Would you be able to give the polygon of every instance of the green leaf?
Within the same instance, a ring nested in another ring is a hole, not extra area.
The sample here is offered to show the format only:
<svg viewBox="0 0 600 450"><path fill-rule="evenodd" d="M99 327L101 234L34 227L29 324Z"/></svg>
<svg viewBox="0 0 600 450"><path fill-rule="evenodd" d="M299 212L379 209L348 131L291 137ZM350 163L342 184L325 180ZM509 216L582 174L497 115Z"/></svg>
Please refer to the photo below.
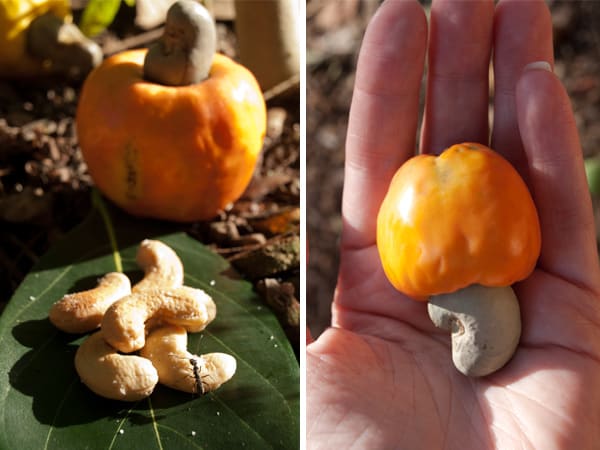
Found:
<svg viewBox="0 0 600 450"><path fill-rule="evenodd" d="M129 7L134 7L136 2L136 0L124 0L125 4Z"/></svg>
<svg viewBox="0 0 600 450"><path fill-rule="evenodd" d="M96 36L107 28L113 21L120 7L121 0L90 0L83 11L79 27L85 36L91 37Z"/></svg>
<svg viewBox="0 0 600 450"><path fill-rule="evenodd" d="M241 280L226 261L195 240L169 226L151 221L134 219L112 208L103 208L100 201L88 218L43 257L17 290L0 319L0 450L27 449L261 449L266 448L293 449L299 447L299 367L291 347L274 315L260 301L248 282ZM99 277L121 265L134 283L143 276L134 260L138 245L145 238L159 239L172 247L182 259L185 271L185 284L206 290L217 303L217 317L203 332L190 334L188 349L197 354L219 351L234 355L237 361L237 371L233 378L216 391L200 397L158 386L150 398L134 403L116 402L96 396L80 382L74 368L74 353L85 336L67 335L54 328L47 317L50 306L66 293L92 288Z"/></svg>
<svg viewBox="0 0 600 450"><path fill-rule="evenodd" d="M596 157L591 157L586 159L585 159L584 163L589 189L592 195L596 197L600 197L600 158Z"/></svg>

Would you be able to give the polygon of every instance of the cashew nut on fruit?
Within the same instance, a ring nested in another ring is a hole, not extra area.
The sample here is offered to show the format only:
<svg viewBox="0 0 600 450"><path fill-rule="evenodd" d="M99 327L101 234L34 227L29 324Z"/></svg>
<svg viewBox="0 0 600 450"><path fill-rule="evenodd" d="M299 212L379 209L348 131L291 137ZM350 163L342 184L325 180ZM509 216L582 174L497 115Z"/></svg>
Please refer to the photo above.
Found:
<svg viewBox="0 0 600 450"><path fill-rule="evenodd" d="M146 323L150 320L154 323L165 323L182 326L188 331L195 332L203 330L216 316L216 306L211 297L202 290L184 286L170 289L151 289L135 292L117 301L110 306L103 317L101 325L104 336L108 343L122 352L128 353L141 349L145 344Z"/></svg>
<svg viewBox="0 0 600 450"><path fill-rule="evenodd" d="M172 5L167 12L164 34L154 45L150 46L144 62L144 76L147 80L170 86L181 86L198 83L208 77L214 54L216 50L216 30L214 21L210 14L199 2L192 0L180 0Z"/></svg>
<svg viewBox="0 0 600 450"><path fill-rule="evenodd" d="M86 74L101 62L103 58L102 50L98 44L84 36L76 25L60 18L51 13L46 13L34 19L30 25L27 35L27 48L30 54L42 61L52 69L52 71L75 77L80 77Z"/></svg>
<svg viewBox="0 0 600 450"><path fill-rule="evenodd" d="M187 351L187 334L184 328L177 326L165 326L153 330L147 337L145 347L140 351L140 355L150 360L158 372L159 382L171 388L190 393L203 394L215 390L232 377L236 370L236 361L233 356L223 353L211 353L198 356Z"/></svg>
<svg viewBox="0 0 600 450"><path fill-rule="evenodd" d="M134 355L121 355L103 339L101 330L89 336L81 345L75 354L75 368L83 383L95 393L106 398L125 401L135 401L149 396L158 382L158 372L148 359Z"/></svg>
<svg viewBox="0 0 600 450"><path fill-rule="evenodd" d="M122 273L112 272L100 279L96 288L66 295L52 306L49 313L49 319L60 330L70 333L84 333L98 328L105 312L113 302L131 293L130 280Z"/></svg>
<svg viewBox="0 0 600 450"><path fill-rule="evenodd" d="M452 357L454 364L459 371L468 376L485 376L499 369L509 361L516 349L520 338L521 326L519 304L512 287L486 287L479 285L472 285L453 293L436 295L430 298L428 306L429 316L436 326L451 332L452 348Z"/></svg>
<svg viewBox="0 0 600 450"><path fill-rule="evenodd" d="M184 272L182 262L175 252L167 245L159 241L146 239L140 245L136 256L136 260L138 264L145 272L144 278L133 286L132 291L137 292L143 290L155 288L169 288L181 286L183 284Z"/></svg>
<svg viewBox="0 0 600 450"><path fill-rule="evenodd" d="M438 155L420 154L408 159L395 173L379 210L377 221L377 246L384 271L388 279L397 290L415 299L429 301L428 312L435 325L450 331L452 336L452 358L458 370L468 376L485 376L503 367L517 350L521 324L519 305L511 286L529 277L536 268L542 245L541 227L535 203L528 186L513 165L499 153L480 143L464 142L449 147Z"/></svg>

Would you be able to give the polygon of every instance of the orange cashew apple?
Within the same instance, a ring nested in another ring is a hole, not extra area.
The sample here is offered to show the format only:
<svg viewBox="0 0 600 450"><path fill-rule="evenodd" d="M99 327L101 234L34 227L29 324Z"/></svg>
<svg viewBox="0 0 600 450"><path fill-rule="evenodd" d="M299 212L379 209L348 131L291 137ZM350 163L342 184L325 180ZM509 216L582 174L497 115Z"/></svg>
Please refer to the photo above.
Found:
<svg viewBox="0 0 600 450"><path fill-rule="evenodd" d="M456 367L467 375L478 376L486 375L502 367L514 353L520 336L520 315L517 300L510 285L528 277L535 267L541 248L541 232L536 208L526 184L509 162L492 150L480 144L464 143L448 148L438 156L422 154L409 159L395 174L377 216L377 244L384 272L396 289L415 299L429 299L428 312L436 325L452 331L453 357Z"/></svg>
<svg viewBox="0 0 600 450"><path fill-rule="evenodd" d="M214 24L200 4L192 0L180 0L169 9L163 38L149 50L131 50L110 57L90 74L83 86L76 118L80 146L91 175L99 189L120 207L135 215L185 222L211 218L242 194L250 180L261 149L266 129L266 108L263 96L253 75L245 68L223 55L214 53L215 39Z"/></svg>

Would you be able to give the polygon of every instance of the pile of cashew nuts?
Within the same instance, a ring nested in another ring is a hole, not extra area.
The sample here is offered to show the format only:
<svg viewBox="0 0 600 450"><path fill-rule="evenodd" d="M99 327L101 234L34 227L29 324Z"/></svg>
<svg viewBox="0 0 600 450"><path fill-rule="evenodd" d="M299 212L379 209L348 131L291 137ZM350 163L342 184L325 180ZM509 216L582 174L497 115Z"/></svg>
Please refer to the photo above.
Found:
<svg viewBox="0 0 600 450"><path fill-rule="evenodd" d="M236 368L236 358L224 353L213 353L197 356L187 351L187 332L200 332L216 317L216 305L210 296L203 291L183 285L183 266L177 254L163 242L144 239L139 248L136 259L145 274L143 279L132 287L127 275L115 272L106 274L93 289L66 295L51 307L48 318L59 329L68 333L86 333L101 328L87 337L75 354L75 368L83 383L95 393L106 398L127 401L137 401L150 395L158 382L174 389L200 395L215 390L234 375Z"/></svg>

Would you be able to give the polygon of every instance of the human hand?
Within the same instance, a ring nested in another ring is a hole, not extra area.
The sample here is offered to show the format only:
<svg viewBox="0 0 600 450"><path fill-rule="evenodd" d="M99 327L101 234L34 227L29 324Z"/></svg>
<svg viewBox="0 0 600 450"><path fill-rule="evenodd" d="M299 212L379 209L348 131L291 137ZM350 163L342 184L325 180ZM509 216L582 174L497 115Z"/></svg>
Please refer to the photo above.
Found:
<svg viewBox="0 0 600 450"><path fill-rule="evenodd" d="M495 9L492 1L469 2L434 0L431 13L427 91L420 151L435 154L454 143L470 141L488 144L507 158L526 180L537 206L542 230L542 250L535 273L513 287L520 301L523 326L521 340L515 356L504 368L485 378L466 378L452 366L448 333L435 328L427 316L427 304L404 298L385 278L375 243L376 215L390 181L397 168L414 153L418 117L419 91L427 45L427 23L418 2L387 0L370 23L361 48L347 137L345 180L342 213L344 222L338 284L333 305L333 326L307 347L307 441L310 448L422 449L481 448L589 449L600 443L600 277L592 213L577 132L567 96L558 79L538 62L553 63L550 13L543 1L501 1ZM491 52L494 58L494 117L491 143L488 138L488 71Z"/></svg>

